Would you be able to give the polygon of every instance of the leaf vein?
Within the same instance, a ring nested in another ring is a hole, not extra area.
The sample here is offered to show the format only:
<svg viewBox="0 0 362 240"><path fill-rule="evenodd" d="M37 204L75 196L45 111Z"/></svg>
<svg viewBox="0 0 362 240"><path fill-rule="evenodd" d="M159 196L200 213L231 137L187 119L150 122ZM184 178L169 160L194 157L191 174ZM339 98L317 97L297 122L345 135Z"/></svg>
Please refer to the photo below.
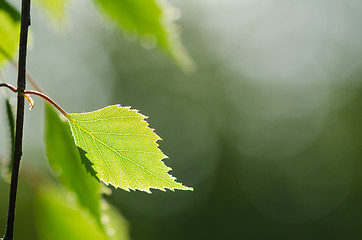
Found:
<svg viewBox="0 0 362 240"><path fill-rule="evenodd" d="M91 120L75 120L78 122L93 122L104 121L114 119L123 119L136 118L140 118L144 119L143 117L139 116L126 116L124 117L112 117L99 119Z"/></svg>

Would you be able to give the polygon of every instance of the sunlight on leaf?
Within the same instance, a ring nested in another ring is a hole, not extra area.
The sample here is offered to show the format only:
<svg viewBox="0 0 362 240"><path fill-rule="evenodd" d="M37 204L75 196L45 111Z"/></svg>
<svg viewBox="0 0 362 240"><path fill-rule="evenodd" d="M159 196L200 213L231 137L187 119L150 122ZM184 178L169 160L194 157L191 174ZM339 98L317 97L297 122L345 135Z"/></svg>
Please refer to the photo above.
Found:
<svg viewBox="0 0 362 240"><path fill-rule="evenodd" d="M16 50L18 45L20 28L20 16L19 12L8 3L4 0L0 0L0 65L6 60L12 57Z"/></svg>
<svg viewBox="0 0 362 240"><path fill-rule="evenodd" d="M194 70L194 64L191 58L181 43L177 27L173 21L178 15L176 10L164 2L153 0L136 1L132 0L124 0L120 1L108 0L94 0L101 10L110 18L118 24L119 24L120 28L126 32L126 34L136 35L140 41L142 46L149 49L157 45L171 56L183 71L190 72Z"/></svg>
<svg viewBox="0 0 362 240"><path fill-rule="evenodd" d="M123 189L129 191L129 189L146 191L150 193L150 188L163 190L168 189L194 190L181 184L182 183L175 182L175 178L167 174L170 169L160 160L167 158L158 147L156 141L161 139L158 135L154 133L145 120L146 116L141 114L136 110L131 110L130 107L121 107L118 105L113 105L93 112L77 114L69 114L71 128L75 139L76 145L84 150L86 156L93 164L94 169L99 179L106 183Z"/></svg>

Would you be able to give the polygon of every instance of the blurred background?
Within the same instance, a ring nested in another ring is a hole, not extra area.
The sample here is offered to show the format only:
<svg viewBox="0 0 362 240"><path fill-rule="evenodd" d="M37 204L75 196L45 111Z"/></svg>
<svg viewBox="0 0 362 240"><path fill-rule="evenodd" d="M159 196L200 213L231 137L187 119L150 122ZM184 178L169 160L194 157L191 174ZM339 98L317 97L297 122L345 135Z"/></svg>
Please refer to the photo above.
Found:
<svg viewBox="0 0 362 240"><path fill-rule="evenodd" d="M192 1L170 0L171 4L178 8L179 24L184 44L197 65L197 70L191 74L185 74L166 56L159 51L145 49L130 37L119 32L102 18L88 0L73 1L68 10L69 19L67 23L56 31L36 7L32 9L31 45L28 57L28 71L54 100L69 112L91 111L112 104L131 106L149 117L148 122L164 140L159 143L164 153L170 157L164 162L173 169L170 173L186 185L194 187L194 192L179 191L166 193L154 190L152 194L114 190L108 198L128 220L132 240L158 239L362 239L362 2L358 0L270 0L206 0ZM26 111L23 163L49 172L43 142L43 101L35 98L36 106L32 111ZM16 239L37 239L33 224L33 191L21 181L17 206ZM0 181L0 226L5 226L8 192L8 185ZM1 114L0 143L0 155L6 155L9 147L4 114ZM4 71L8 81L15 85L16 71L10 67Z"/></svg>

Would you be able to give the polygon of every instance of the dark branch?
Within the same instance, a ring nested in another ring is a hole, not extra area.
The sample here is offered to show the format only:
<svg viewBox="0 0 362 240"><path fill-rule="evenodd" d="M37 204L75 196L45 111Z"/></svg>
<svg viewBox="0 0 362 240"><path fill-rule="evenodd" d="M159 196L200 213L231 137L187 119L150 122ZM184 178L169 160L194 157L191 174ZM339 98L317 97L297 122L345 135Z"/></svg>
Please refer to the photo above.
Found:
<svg viewBox="0 0 362 240"><path fill-rule="evenodd" d="M8 216L6 230L4 240L13 240L15 213L16 200L18 180L19 170L22 153L23 128L24 116L24 92L26 85L26 63L27 47L28 29L30 25L30 0L22 0L21 21L20 41L19 48L18 80L17 83L18 97L16 123L16 129L14 154L12 172L10 190L9 199L9 203Z"/></svg>

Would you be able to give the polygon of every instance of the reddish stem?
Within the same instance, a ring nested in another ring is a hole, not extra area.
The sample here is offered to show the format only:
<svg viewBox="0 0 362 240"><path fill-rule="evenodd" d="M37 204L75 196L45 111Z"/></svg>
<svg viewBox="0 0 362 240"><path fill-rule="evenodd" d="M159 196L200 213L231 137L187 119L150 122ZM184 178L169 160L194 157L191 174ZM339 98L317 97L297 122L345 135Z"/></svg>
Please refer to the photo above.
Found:
<svg viewBox="0 0 362 240"><path fill-rule="evenodd" d="M63 109L53 100L49 97L43 93L38 91L30 90L26 90L25 92L24 90L24 94L31 94L36 95L44 99L54 106L57 110L61 112L66 118L70 120L69 114ZM17 92L18 92L17 88L9 84L5 83L0 83L0 87L6 87L10 89L12 91L16 93Z"/></svg>

